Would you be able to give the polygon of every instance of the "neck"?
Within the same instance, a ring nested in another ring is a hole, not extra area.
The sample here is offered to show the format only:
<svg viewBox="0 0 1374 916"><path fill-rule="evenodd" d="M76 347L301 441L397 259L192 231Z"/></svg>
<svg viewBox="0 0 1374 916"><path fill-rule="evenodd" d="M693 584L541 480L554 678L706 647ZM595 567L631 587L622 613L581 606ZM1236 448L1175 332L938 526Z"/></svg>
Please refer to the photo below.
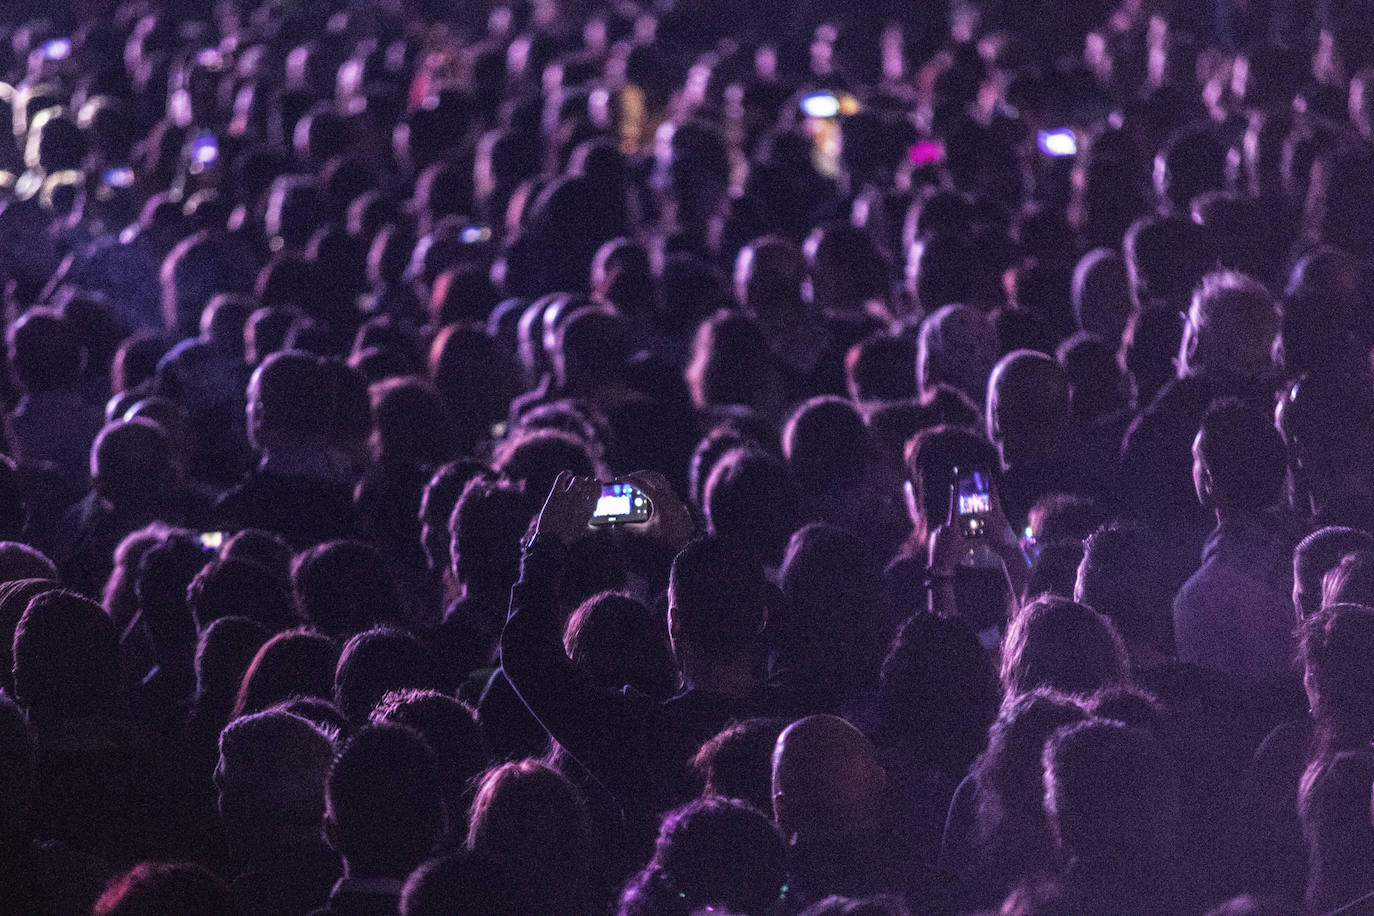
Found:
<svg viewBox="0 0 1374 916"><path fill-rule="evenodd" d="M1146 670L1162 666L1173 660L1171 656L1152 644L1142 643L1128 647L1132 667L1135 671Z"/></svg>
<svg viewBox="0 0 1374 916"><path fill-rule="evenodd" d="M1217 507L1214 512L1218 524L1244 522L1250 521L1264 517L1266 513L1265 509L1253 508Z"/></svg>
<svg viewBox="0 0 1374 916"><path fill-rule="evenodd" d="M295 826L278 825L268 834L246 837L242 841L242 846L250 861L275 862L284 855L298 849L308 849L322 844L319 827Z"/></svg>
<svg viewBox="0 0 1374 916"><path fill-rule="evenodd" d="M1006 470L1020 465L1052 462L1060 459L1064 451L1062 447L1062 435L1051 438L1047 437L1043 440L1022 442L1010 445L1003 441L1001 448L1003 465Z"/></svg>
<svg viewBox="0 0 1374 916"><path fill-rule="evenodd" d="M747 696L757 688L757 682L748 657L708 659L688 656L682 660L684 680L690 689L712 694L731 696Z"/></svg>
<svg viewBox="0 0 1374 916"><path fill-rule="evenodd" d="M327 455L322 451L303 445L289 445L283 444L263 449L259 466L261 470L288 475L314 477L324 479L334 479L338 477L337 471Z"/></svg>
<svg viewBox="0 0 1374 916"><path fill-rule="evenodd" d="M384 869L367 867L353 864L345 860L343 870L343 878L358 881L404 881L408 876L409 870L403 871L398 874L390 873L384 873Z"/></svg>

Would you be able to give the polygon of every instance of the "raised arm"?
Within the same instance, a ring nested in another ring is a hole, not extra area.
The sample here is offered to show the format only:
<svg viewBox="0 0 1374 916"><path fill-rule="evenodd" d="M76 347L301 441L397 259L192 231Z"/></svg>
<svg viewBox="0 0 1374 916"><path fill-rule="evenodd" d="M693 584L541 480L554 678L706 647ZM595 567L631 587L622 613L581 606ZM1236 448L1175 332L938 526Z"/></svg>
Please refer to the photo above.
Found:
<svg viewBox="0 0 1374 916"><path fill-rule="evenodd" d="M559 475L523 552L521 577L512 590L510 613L501 638L502 666L509 681L530 711L557 741L613 794L623 799L628 789L624 776L635 771L633 761L652 712L650 702L602 688L575 667L564 650L558 607L559 583L567 562L568 547L591 531L587 523L600 491L599 482L565 473Z"/></svg>

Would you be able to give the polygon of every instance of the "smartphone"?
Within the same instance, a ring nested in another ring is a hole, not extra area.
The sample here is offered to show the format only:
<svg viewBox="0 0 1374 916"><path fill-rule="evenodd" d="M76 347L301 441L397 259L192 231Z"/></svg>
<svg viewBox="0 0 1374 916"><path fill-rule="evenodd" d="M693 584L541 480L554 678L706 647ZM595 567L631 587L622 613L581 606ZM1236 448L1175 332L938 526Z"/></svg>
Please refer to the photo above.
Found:
<svg viewBox="0 0 1374 916"><path fill-rule="evenodd" d="M956 469L956 517L966 537L979 537L985 535L991 508L991 476L988 470L979 468L964 470Z"/></svg>
<svg viewBox="0 0 1374 916"><path fill-rule="evenodd" d="M826 91L820 91L807 94L801 99L799 105L802 114L809 118L824 120L853 115L859 111L861 107L859 100L851 94Z"/></svg>
<svg viewBox="0 0 1374 916"><path fill-rule="evenodd" d="M489 227L476 224L472 224L464 227L459 234L461 242L465 244L480 244L490 241L492 237L492 231Z"/></svg>
<svg viewBox="0 0 1374 916"><path fill-rule="evenodd" d="M133 171L125 166L121 168L107 168L102 173L102 182L106 187L114 189L123 189L132 185L134 178Z"/></svg>
<svg viewBox="0 0 1374 916"><path fill-rule="evenodd" d="M40 47L40 53L45 60L52 61L62 61L68 59L72 52L72 41L68 38L56 38L43 43Z"/></svg>
<svg viewBox="0 0 1374 916"><path fill-rule="evenodd" d="M190 144L191 171L200 172L213 166L219 160L219 143L217 138L213 133L203 132L196 135Z"/></svg>
<svg viewBox="0 0 1374 916"><path fill-rule="evenodd" d="M646 522L651 515L652 507L648 497L638 488L628 483L620 482L602 483L601 493L589 523L593 525L604 526L641 523Z"/></svg>
<svg viewBox="0 0 1374 916"><path fill-rule="evenodd" d="M217 553L221 548L225 539L225 534L221 531L209 531L198 534L198 541L204 551L212 553Z"/></svg>
<svg viewBox="0 0 1374 916"><path fill-rule="evenodd" d="M816 92L804 96L800 102L800 108L803 114L811 118L834 118L840 114L841 106L839 98L832 92Z"/></svg>
<svg viewBox="0 0 1374 916"><path fill-rule="evenodd" d="M1053 158L1063 158L1076 156L1078 150L1075 132L1070 128L1058 128L1047 130L1040 130L1037 134L1037 146L1044 155Z"/></svg>

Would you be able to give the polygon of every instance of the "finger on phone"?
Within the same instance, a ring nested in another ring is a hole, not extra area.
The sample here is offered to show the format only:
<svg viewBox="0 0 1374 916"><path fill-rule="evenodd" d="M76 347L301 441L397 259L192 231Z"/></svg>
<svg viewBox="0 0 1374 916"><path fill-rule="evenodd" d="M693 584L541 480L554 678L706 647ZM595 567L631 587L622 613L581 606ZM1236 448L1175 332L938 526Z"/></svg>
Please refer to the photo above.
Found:
<svg viewBox="0 0 1374 916"><path fill-rule="evenodd" d="M639 470L626 475L625 479L635 484L652 496L656 494L663 494L671 489L665 478L657 472L646 470Z"/></svg>

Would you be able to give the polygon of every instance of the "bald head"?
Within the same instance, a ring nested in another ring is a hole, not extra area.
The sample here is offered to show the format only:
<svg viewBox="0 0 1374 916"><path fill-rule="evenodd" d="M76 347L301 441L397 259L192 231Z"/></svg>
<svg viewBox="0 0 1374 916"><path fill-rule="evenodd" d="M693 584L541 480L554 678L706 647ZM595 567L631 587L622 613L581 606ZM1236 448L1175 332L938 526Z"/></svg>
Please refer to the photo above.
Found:
<svg viewBox="0 0 1374 916"><path fill-rule="evenodd" d="M806 265L801 248L794 242L778 236L766 236L755 240L741 250L736 260L734 278L736 297L742 305L759 315L768 317L780 311L796 312L801 304L801 288L806 272Z"/></svg>
<svg viewBox="0 0 1374 916"><path fill-rule="evenodd" d="M988 437L1001 448L1004 464L1009 466L1020 461L1045 457L1054 451L1066 429L1069 419L1069 388L1066 374L1056 361L1043 353L1027 350L1016 350L999 360L991 373L987 395Z"/></svg>
<svg viewBox="0 0 1374 916"><path fill-rule="evenodd" d="M1125 260L1118 254L1106 248L1098 248L1084 255L1075 268L1072 283L1072 304L1076 321L1081 329L1097 334L1114 343L1119 342L1128 322L1133 307L1130 296L1130 286Z"/></svg>
<svg viewBox="0 0 1374 916"><path fill-rule="evenodd" d="M104 497L119 506L166 497L176 483L169 436L163 427L149 419L140 417L108 423L98 435L92 447L91 472L96 489Z"/></svg>
<svg viewBox="0 0 1374 916"><path fill-rule="evenodd" d="M969 305L952 304L939 308L922 322L919 333L916 368L918 388L923 395L931 393L938 384L947 384L960 390L978 402L983 400L989 373L997 359L997 339L995 327L983 312Z"/></svg>
<svg viewBox="0 0 1374 916"><path fill-rule="evenodd" d="M832 715L812 715L793 723L780 734L773 754L772 791L775 818L786 837L810 841L832 840L869 829L878 818L886 778L872 743L848 721Z"/></svg>

